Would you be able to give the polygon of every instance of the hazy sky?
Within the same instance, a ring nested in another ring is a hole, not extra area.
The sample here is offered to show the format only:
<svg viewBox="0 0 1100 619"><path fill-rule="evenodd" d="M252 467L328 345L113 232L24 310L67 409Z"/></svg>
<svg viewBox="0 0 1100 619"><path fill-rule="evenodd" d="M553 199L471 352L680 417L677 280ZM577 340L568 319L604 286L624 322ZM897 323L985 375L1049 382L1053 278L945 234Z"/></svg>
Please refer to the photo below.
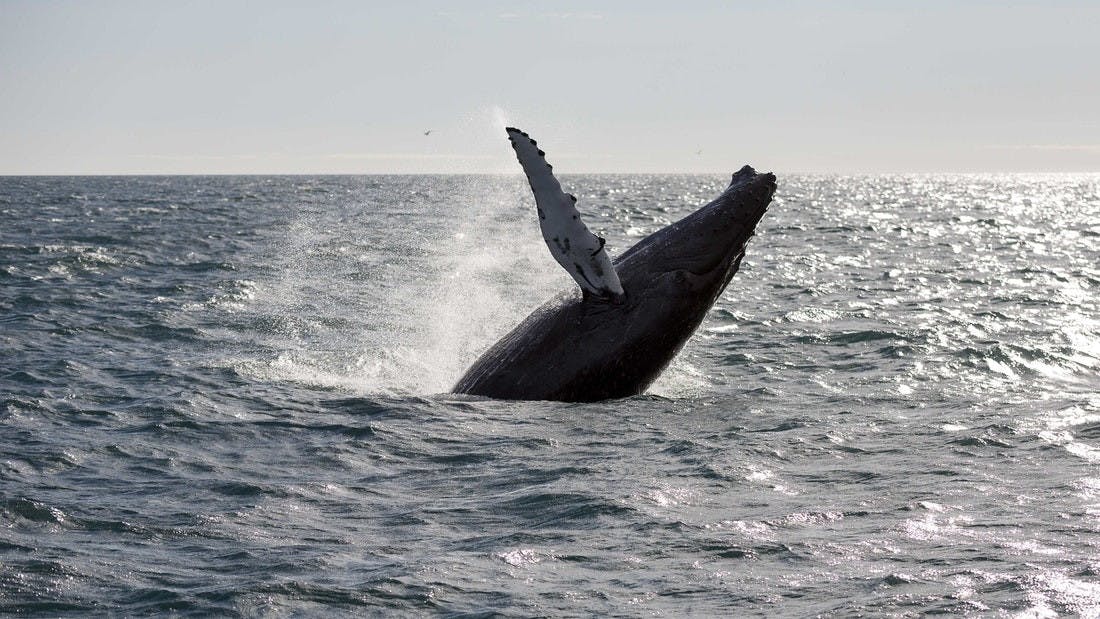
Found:
<svg viewBox="0 0 1100 619"><path fill-rule="evenodd" d="M506 121L532 133L560 172L639 171L729 172L746 163L783 172L982 171L1100 171L1100 2L937 1L823 2L421 2L410 0L387 2L65 2L0 0L0 173L258 173L519 172L501 127Z"/></svg>

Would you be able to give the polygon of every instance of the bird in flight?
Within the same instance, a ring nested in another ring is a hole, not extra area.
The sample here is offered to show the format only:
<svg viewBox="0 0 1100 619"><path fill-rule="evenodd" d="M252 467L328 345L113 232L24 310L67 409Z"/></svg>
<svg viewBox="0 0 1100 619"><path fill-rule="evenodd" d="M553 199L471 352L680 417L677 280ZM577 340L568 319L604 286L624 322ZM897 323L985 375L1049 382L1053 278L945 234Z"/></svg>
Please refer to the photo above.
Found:
<svg viewBox="0 0 1100 619"><path fill-rule="evenodd" d="M426 131L425 131L423 135L427 136L431 134L432 132L432 130L430 129Z"/></svg>

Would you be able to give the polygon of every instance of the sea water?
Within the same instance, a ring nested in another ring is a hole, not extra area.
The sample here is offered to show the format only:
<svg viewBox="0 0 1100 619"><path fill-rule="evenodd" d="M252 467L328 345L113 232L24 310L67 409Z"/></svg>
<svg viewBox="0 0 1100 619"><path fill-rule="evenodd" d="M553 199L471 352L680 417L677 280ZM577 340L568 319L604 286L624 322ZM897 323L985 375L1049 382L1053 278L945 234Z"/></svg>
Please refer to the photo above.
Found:
<svg viewBox="0 0 1100 619"><path fill-rule="evenodd" d="M780 176L778 193L731 284L672 366L645 395L593 404L497 401L446 394L468 363L544 300L572 284L542 243L523 176L0 177L0 613L51 616L121 615L783 616L929 613L1036 616L1100 614L1100 175L1000 176ZM562 178L613 255L718 195L728 179L715 176L595 175Z"/></svg>

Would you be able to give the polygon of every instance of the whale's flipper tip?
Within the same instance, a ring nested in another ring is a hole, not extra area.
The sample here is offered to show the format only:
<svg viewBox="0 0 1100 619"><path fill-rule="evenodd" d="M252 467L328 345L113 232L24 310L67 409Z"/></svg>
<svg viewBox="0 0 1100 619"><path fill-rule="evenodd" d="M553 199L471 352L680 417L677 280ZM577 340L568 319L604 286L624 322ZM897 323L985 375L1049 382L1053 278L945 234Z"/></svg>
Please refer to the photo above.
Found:
<svg viewBox="0 0 1100 619"><path fill-rule="evenodd" d="M506 131L517 158L527 177L535 198L543 237L554 258L574 279L583 290L595 296L616 299L623 295L623 288L601 238L591 233L582 220L576 208L576 197L563 191L553 172L553 168L546 159L546 154L528 134L514 127L507 127Z"/></svg>

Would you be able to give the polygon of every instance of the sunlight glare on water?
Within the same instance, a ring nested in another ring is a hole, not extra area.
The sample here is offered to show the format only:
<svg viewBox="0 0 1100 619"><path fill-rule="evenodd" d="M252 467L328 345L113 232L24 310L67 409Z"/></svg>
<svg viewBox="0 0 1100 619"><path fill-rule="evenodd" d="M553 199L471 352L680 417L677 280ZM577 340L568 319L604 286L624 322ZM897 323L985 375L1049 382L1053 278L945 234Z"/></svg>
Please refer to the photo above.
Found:
<svg viewBox="0 0 1100 619"><path fill-rule="evenodd" d="M1100 611L1100 216L1100 177L1093 175L780 176L778 193L731 284L670 368L646 395L592 404L490 401L445 393L472 360L547 298L574 285L546 251L523 176L0 178L0 439L7 448L0 460L0 611L21 614L440 614L745 616L894 615L1094 616ZM613 256L717 195L726 178L658 175L599 175L562 177Z"/></svg>

